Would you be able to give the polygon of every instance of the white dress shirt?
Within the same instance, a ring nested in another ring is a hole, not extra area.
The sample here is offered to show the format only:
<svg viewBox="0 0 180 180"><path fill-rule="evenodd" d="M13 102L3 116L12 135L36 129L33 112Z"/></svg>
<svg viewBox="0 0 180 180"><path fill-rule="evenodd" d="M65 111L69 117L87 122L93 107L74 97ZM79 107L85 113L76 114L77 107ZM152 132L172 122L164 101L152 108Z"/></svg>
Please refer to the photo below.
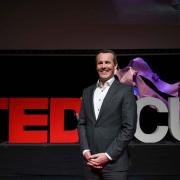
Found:
<svg viewBox="0 0 180 180"><path fill-rule="evenodd" d="M96 118L96 120L97 120L102 104L105 97L110 87L115 79L113 76L112 78L105 82L103 86L101 85L100 84L99 80L98 80L96 88L94 92L93 100L94 110Z"/></svg>

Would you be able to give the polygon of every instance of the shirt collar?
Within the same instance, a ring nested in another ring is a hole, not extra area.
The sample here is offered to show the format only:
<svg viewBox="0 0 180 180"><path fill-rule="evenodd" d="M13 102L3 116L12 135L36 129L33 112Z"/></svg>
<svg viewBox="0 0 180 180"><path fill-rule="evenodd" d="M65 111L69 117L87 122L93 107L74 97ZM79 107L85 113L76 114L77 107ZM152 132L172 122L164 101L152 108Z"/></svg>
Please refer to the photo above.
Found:
<svg viewBox="0 0 180 180"><path fill-rule="evenodd" d="M111 86L115 79L114 75L113 77L108 80L104 83L104 87L109 86ZM98 80L96 84L96 87L100 87L99 82L101 81Z"/></svg>

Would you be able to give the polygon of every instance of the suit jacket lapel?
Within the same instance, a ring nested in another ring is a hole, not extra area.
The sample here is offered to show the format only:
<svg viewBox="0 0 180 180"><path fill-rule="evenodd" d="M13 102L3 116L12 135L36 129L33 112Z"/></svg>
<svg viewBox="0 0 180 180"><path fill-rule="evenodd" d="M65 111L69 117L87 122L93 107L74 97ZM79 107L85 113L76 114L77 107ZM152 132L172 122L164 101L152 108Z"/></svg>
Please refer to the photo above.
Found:
<svg viewBox="0 0 180 180"><path fill-rule="evenodd" d="M102 113L106 110L106 107L110 102L117 89L118 85L118 82L115 80L108 91L104 99L99 113L98 118L96 121L96 124L98 122L101 117ZM93 108L94 110L94 107Z"/></svg>
<svg viewBox="0 0 180 180"><path fill-rule="evenodd" d="M94 123L96 123L96 119L95 114L93 100L94 93L96 86L95 84L91 89L90 92L90 99L89 97L90 101L90 104L91 110L90 110L93 117L92 117L94 121Z"/></svg>

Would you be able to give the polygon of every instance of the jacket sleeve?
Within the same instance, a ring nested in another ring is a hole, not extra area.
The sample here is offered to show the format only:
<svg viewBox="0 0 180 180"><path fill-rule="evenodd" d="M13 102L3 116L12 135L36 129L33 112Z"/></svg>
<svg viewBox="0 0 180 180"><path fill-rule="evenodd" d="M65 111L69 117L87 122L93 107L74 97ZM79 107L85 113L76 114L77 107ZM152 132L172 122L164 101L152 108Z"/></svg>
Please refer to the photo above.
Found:
<svg viewBox="0 0 180 180"><path fill-rule="evenodd" d="M83 97L82 98L80 112L78 122L78 127L77 125L79 138L80 142L80 146L81 150L82 151L86 149L89 149L88 140L87 142L86 127L86 123L87 125L86 118L85 105L84 101L85 95L84 96L85 92L84 90L83 95Z"/></svg>
<svg viewBox="0 0 180 180"><path fill-rule="evenodd" d="M122 105L122 119L121 128L117 136L116 137L107 149L107 151L106 151L108 154L112 159L112 160L116 160L122 153L127 147L128 144L133 137L136 129L137 117L137 109L136 100L132 90L132 87L128 87L128 88L124 95Z"/></svg>

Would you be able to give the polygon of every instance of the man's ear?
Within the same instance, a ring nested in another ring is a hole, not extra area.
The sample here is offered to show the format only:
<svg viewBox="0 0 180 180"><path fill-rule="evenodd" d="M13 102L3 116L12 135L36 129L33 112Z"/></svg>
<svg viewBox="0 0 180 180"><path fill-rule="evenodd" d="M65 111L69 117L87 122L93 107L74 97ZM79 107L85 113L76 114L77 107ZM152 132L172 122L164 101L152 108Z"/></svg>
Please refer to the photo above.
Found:
<svg viewBox="0 0 180 180"><path fill-rule="evenodd" d="M114 75L116 75L118 70L118 66L117 64L114 68Z"/></svg>

